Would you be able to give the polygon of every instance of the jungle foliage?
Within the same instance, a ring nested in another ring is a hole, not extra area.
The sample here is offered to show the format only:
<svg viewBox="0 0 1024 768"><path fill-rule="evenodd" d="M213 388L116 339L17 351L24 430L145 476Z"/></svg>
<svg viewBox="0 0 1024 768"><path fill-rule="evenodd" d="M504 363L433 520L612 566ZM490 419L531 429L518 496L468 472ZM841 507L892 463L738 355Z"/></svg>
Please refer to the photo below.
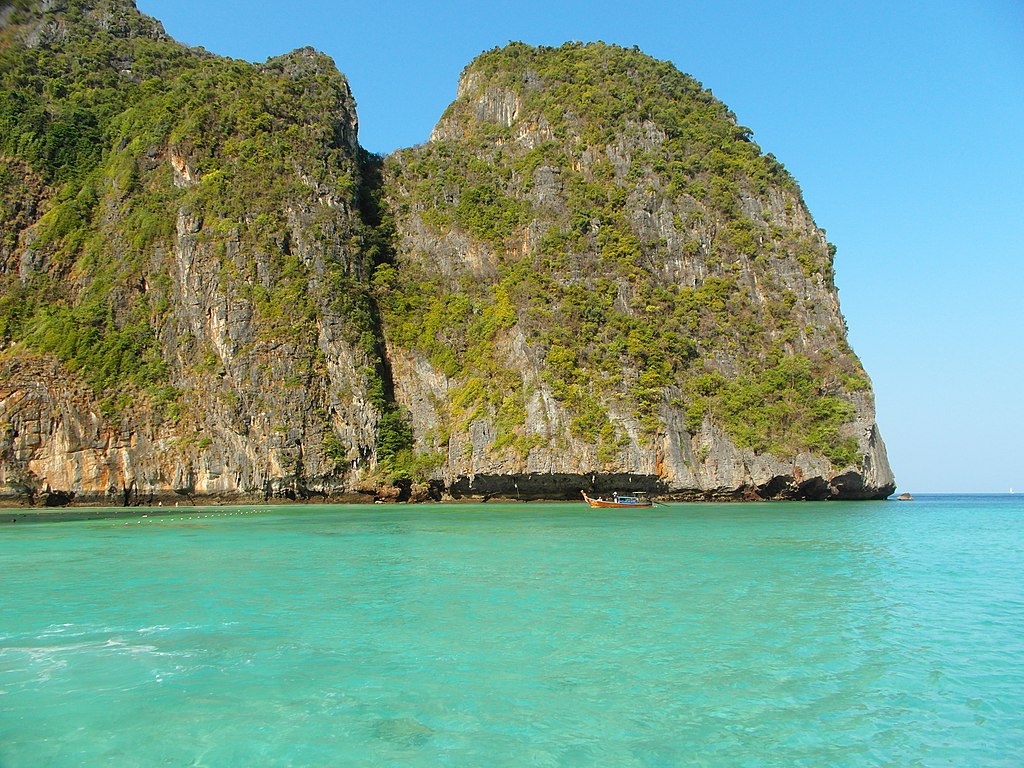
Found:
<svg viewBox="0 0 1024 768"><path fill-rule="evenodd" d="M800 280L832 281L832 250L798 227L779 224L803 205L796 182L709 91L674 67L632 50L601 44L538 48L516 43L481 55L463 74L467 92L448 109L431 144L397 154L389 163L400 217L416 217L440 237L455 231L475 242L473 260L487 265L444 276L412 252L376 275L388 327L398 343L419 351L461 385L451 399L454 429L487 412L497 424L500 443L527 453L532 444L522 403L530 395L506 354L514 334L521 333L543 356L543 380L572 415L571 432L597 445L599 456L611 465L625 439L613 413L630 412L648 438L663 430L666 407L683 407L691 431L710 418L744 447L786 455L812 450L843 466L856 460L856 442L839 436L853 411L841 381L862 374L857 360L840 347L844 328L806 328L796 322L798 297L777 273L794 264Z"/></svg>
<svg viewBox="0 0 1024 768"><path fill-rule="evenodd" d="M856 460L856 445L841 434L853 411L849 395L867 382L839 327L815 327L794 320L810 311L793 287L801 280L832 286L832 249L800 223L805 210L795 181L710 92L669 63L605 44L536 48L517 43L483 54L466 70L473 87L444 114L440 139L382 160L354 147L352 103L346 83L328 59L307 48L257 65L219 57L170 41L150 19L112 4L71 0L50 6L16 0L0 37L0 346L53 354L89 384L111 418L144 399L166 418L177 418L181 393L172 382L171 350L206 375L218 370L216 355L172 336L176 290L168 261L176 239L193 238L214 254L220 288L252 309L258 344L290 350L306 366L281 386L300 386L324 366L316 324L327 315L340 317L378 419L376 455L393 482L421 481L437 468L449 435L485 415L497 429L493 451L525 458L541 439L524 427L533 390L507 354L514 343L529 348L544 386L567 408L572 434L595 445L599 459L612 466L628 439L620 427L624 415L633 418L644 440L663 432L668 409L683 409L690 430L712 421L753 451L790 455L808 449L844 466ZM422 353L453 382L444 423L428 439L437 451L415 454L409 417L395 402L381 327L394 344ZM393 218L419 222L433 238L456 237L468 255L466 267L447 272L398 246ZM475 111L489 96L514 102L515 120ZM322 451L340 465L348 454L327 427Z"/></svg>
<svg viewBox="0 0 1024 768"><path fill-rule="evenodd" d="M167 359L173 356L195 356L195 375L217 373L219 365L203 366L213 353L197 346L171 316L181 289L173 283L173 247L181 234L215 256L220 291L251 307L259 344L284 349L305 367L283 384L297 387L324 364L318 348L317 321L325 311L340 313L346 338L362 355L362 372L380 418L381 460L394 463L412 445L408 427L390 398L378 319L369 294L369 276L382 248L376 224L365 220L361 172L374 162L354 145L354 106L345 81L328 58L308 48L258 64L222 58L175 43L130 4L72 1L49 8L38 3L16 2L0 35L0 211L6 222L0 259L14 253L20 237L35 260L29 269L8 262L0 271L0 346L52 354L83 377L112 418L143 398L169 419L180 413ZM38 211L32 217L23 211L31 190ZM306 238L300 256L294 232Z"/></svg>

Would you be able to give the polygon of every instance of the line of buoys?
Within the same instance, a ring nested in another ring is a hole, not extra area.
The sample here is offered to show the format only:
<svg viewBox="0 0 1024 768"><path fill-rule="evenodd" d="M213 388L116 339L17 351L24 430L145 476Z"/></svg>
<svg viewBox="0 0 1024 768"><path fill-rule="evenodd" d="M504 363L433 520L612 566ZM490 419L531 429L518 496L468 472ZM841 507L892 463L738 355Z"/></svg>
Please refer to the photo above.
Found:
<svg viewBox="0 0 1024 768"><path fill-rule="evenodd" d="M244 515L250 515L259 514L261 510L255 509L250 510L238 510L230 512L199 514L179 518L159 515L155 515L151 520L149 514L142 514L135 520L136 524L141 524L144 518L148 523L161 522L183 522L187 520L199 520L209 518ZM129 525L131 521L125 521L122 525Z"/></svg>

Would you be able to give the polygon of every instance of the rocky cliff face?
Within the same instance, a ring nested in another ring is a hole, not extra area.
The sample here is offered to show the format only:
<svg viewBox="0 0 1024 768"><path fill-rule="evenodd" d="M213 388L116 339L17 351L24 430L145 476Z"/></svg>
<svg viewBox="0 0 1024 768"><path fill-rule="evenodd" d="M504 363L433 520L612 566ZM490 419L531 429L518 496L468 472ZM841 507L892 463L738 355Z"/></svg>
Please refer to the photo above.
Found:
<svg viewBox="0 0 1024 768"><path fill-rule="evenodd" d="M398 231L394 269L386 272L383 303L398 400L410 411L420 451L438 453L445 485L460 492L553 496L576 486L639 487L688 498L867 498L890 494L894 483L877 429L868 379L848 346L832 275L832 248L815 225L793 180L771 156L764 156L727 110L690 78L639 53L602 45L538 49L513 45L481 56L463 72L457 96L425 146L389 158L388 191Z"/></svg>
<svg viewBox="0 0 1024 768"><path fill-rule="evenodd" d="M108 61L105 122L24 87L9 94L8 122L20 120L24 160L5 157L5 239L0 249L5 306L5 345L1 416L4 426L3 477L8 495L59 488L86 498L168 499L203 496L271 498L335 495L354 489L373 460L379 408L367 391L381 362L373 344L360 344L361 335L378 332L364 309L368 302L366 230L359 211L361 176L355 109L347 84L329 59L307 48L257 66L219 59L172 43L130 3L109 1L72 13L77 4L48 3L22 15L5 30L6 53L27 57L37 70L75 70L85 59ZM80 135L110 142L99 153L79 145Z"/></svg>
<svg viewBox="0 0 1024 768"><path fill-rule="evenodd" d="M76 497L118 503L200 498L576 497L580 488L645 488L682 497L859 498L887 495L894 485L874 419L869 383L848 346L831 275L830 248L807 212L794 183L706 91L667 65L609 46L511 47L482 56L463 75L458 96L425 146L379 161L359 149L355 106L346 82L329 59L307 48L255 66L178 46L127 0L9 5L2 13L0 136L0 495L10 500Z"/></svg>

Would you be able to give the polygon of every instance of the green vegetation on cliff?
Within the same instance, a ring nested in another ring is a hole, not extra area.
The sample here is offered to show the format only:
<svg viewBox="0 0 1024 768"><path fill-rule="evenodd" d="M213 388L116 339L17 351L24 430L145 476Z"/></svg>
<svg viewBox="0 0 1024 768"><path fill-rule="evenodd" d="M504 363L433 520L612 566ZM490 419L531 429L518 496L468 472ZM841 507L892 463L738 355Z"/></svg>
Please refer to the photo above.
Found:
<svg viewBox="0 0 1024 768"><path fill-rule="evenodd" d="M255 285L251 296L267 320L266 332L279 335L298 334L312 312L304 267L289 250L287 208L306 195L309 182L295 169L296 159L331 170L317 181L318 193L351 202L358 182L353 148L343 145L338 113L349 97L343 81L321 55L301 52L259 66L192 53L169 41L121 38L83 26L69 26L75 35L56 51L4 45L0 59L2 151L23 160L55 191L53 205L42 219L32 247L64 263L35 273L37 304L52 315L55 307L71 307L86 292L111 299L115 323L142 300L129 285L163 266L150 263L154 246L172 244L178 207L193 211L210 235L236 239L241 246L261 250L272 263L275 280L258 280L254 274L232 275ZM148 322L158 326L167 295L152 299ZM53 285L73 271L79 294L65 295L66 284ZM26 324L4 317L10 341ZM73 361L90 372L95 362L86 355ZM173 163L181 164L186 180L172 178ZM330 264L340 274L350 270L349 264ZM106 258L112 248L117 250L117 260ZM323 232L325 243L335 232ZM118 74L114 62L127 69ZM233 269L225 255L225 271Z"/></svg>
<svg viewBox="0 0 1024 768"><path fill-rule="evenodd" d="M506 351L517 333L543 355L543 380L572 415L571 432L599 446L599 456L612 463L624 438L611 411L630 413L650 437L664 429L664 409L681 406L693 431L707 418L720 425L743 447L784 456L804 451L823 453L840 467L856 461L856 440L839 436L852 411L839 375L859 376L859 364L843 347L844 328L796 327L794 281L817 280L831 288L831 250L794 222L803 204L794 181L773 157L762 152L723 105L685 73L635 51L599 44L541 48L513 44L481 55L464 73L459 99L448 109L429 145L397 154L389 166L400 218L418 217L432 238L465 237L463 263L443 274L419 258L424 239L410 238L401 268L377 275L389 330L397 344L419 351L461 385L451 399L454 429L486 411L499 426L499 442L528 450L531 437L524 424L522 379Z"/></svg>
<svg viewBox="0 0 1024 768"><path fill-rule="evenodd" d="M314 474L330 488L419 483L457 474L519 474L543 453L548 472L631 472L638 455L663 465L667 445L676 447L676 475L700 459L698 441L722 434L740 448L788 461L803 452L826 457L837 469L857 464L864 450L851 429L867 379L847 344L832 282L832 248L810 218L794 180L709 91L668 63L604 43L539 49L517 43L483 54L464 71L459 93L426 145L379 159L358 148L354 103L345 80L327 57L307 48L255 65L176 44L129 0L17 1L0 14L0 363L41 357L94 398L86 407L132 438L143 432L163 453L154 474L188 491L199 466L214 486L225 478L297 493ZM424 382L393 381L392 364Z"/></svg>
<svg viewBox="0 0 1024 768"><path fill-rule="evenodd" d="M388 390L378 320L369 295L369 277L377 255L379 235L360 213L363 165L373 162L356 145L354 104L345 81L329 58L308 48L258 64L215 57L167 39L158 23L139 14L128 0L63 3L51 9L24 1L13 8L0 35L0 165L6 223L0 269L0 346L51 354L90 384L108 417L149 405L163 418L178 419L185 411L179 397L195 378L215 374L225 381L220 398L235 412L248 403L253 416L261 403L250 393L236 391L210 341L194 333L180 307L189 292L218 292L226 303L245 307L252 334L226 329L249 340L232 350L235 357L251 356L254 365L271 350L291 361L285 386L303 388L325 375L318 328L325 315L340 323L342 338L361 353L360 371L380 419L378 442L386 464L412 444ZM351 458L352 447L339 447L326 413L318 411L323 422L323 453L340 465ZM185 284L186 274L213 272L217 284ZM23 215L25 190L33 192L33 215ZM289 417L309 429L309 416L297 412ZM199 259L202 263L174 265L174 258Z"/></svg>
<svg viewBox="0 0 1024 768"><path fill-rule="evenodd" d="M124 113L154 90L164 90L162 78L189 60L181 46L146 36L153 28L141 22L130 30L143 36L130 39L99 30L83 20L85 4L71 3L65 15L35 13L29 3L18 3L2 35L0 54L0 151L4 156L4 189L33 188L32 208L46 209L25 245L35 263L28 268L11 263L20 232L35 222L33 217L6 219L10 239L0 285L5 300L0 305L0 344L23 342L37 350L55 354L73 370L79 370L111 408L117 395L136 388L147 389L159 399L166 398L166 367L154 342L153 321L162 308L139 295L141 252L154 237L174 233L166 194L139 195L131 199L131 209L115 212L100 206L104 198L113 206L126 199L140 179L135 163L127 158L123 127ZM26 47L16 38L21 34L60 38L63 44ZM118 228L116 247L125 256L110 259L110 235ZM132 69L129 78L117 69Z"/></svg>

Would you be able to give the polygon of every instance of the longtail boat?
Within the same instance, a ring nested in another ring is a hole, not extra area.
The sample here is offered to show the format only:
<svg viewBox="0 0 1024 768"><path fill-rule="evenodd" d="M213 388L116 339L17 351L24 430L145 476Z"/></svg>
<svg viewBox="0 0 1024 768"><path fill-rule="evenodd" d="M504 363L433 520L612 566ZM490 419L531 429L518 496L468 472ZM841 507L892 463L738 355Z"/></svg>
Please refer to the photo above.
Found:
<svg viewBox="0 0 1024 768"><path fill-rule="evenodd" d="M625 495L613 493L611 499L597 498L592 498L587 495L585 491L581 491L584 499L591 507L598 508L627 508L650 507L654 504L644 493L640 492L630 495Z"/></svg>

